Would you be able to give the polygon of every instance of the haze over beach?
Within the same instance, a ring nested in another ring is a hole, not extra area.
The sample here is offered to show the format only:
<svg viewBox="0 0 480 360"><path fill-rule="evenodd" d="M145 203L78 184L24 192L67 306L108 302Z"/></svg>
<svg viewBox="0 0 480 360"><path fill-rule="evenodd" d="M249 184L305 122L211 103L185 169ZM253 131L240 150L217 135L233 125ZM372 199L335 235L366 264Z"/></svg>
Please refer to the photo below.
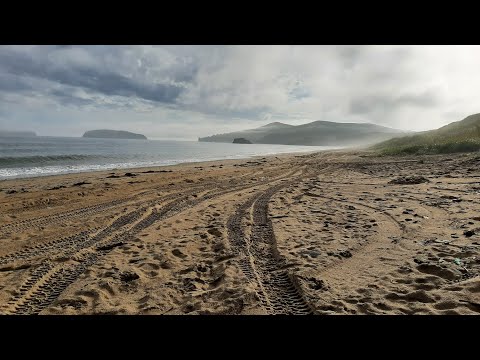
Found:
<svg viewBox="0 0 480 360"><path fill-rule="evenodd" d="M480 101L476 85L480 80L480 46L80 46L1 46L0 51L0 314L120 314L139 315L224 314L235 315L396 314L480 314Z"/></svg>

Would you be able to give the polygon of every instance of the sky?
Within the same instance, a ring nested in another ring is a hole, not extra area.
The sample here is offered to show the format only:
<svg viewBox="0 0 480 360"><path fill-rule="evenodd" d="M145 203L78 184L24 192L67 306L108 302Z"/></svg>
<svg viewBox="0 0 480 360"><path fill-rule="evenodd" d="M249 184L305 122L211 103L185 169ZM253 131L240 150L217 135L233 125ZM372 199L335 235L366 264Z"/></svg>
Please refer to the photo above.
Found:
<svg viewBox="0 0 480 360"><path fill-rule="evenodd" d="M272 46L266 45L244 46L197 45L189 46L99 46L51 45L22 46L0 46L0 130L34 130L39 135L62 136L81 136L86 130L99 129L125 130L145 134L148 138L195 140L199 137L257 127L276 121L296 125L318 120L341 122L366 122L400 129L417 131L437 128L480 111L480 46L350 46L346 45L336 46Z"/></svg>

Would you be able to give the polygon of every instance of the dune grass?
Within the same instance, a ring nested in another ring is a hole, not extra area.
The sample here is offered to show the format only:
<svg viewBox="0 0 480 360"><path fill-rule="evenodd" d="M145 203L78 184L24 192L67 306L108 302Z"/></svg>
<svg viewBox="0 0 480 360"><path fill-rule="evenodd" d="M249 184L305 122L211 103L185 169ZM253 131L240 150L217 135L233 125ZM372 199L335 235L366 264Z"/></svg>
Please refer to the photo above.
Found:
<svg viewBox="0 0 480 360"><path fill-rule="evenodd" d="M436 130L428 131L411 136L402 137L396 138L374 145L371 149L382 155L390 155L441 154L480 151L480 114L475 114L468 117L461 121L452 123Z"/></svg>

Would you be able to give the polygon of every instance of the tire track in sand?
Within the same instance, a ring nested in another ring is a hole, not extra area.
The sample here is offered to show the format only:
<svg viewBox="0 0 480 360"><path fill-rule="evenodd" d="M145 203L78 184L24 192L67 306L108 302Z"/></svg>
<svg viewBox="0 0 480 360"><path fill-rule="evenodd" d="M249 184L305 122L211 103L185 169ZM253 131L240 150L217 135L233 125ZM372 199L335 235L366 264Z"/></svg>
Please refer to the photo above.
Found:
<svg viewBox="0 0 480 360"><path fill-rule="evenodd" d="M268 204L271 197L281 189L293 183L293 180L288 182L271 187L265 191L252 197L239 207L235 213L229 218L227 225L229 241L234 251L238 256L238 265L250 282L255 284L259 298L265 310L270 314L285 314L306 315L314 313L304 297L301 289L295 279L286 269L285 263L278 253L275 236L271 220L268 217ZM250 218L251 222L251 236L247 238L241 219Z"/></svg>
<svg viewBox="0 0 480 360"><path fill-rule="evenodd" d="M141 210L136 210L119 218L106 228L87 240L80 243L63 253L63 257L67 257L71 260L60 264L55 264L49 259L32 271L30 278L25 282L7 305L6 312L17 314L37 314L54 302L62 292L93 264L116 247L122 245L130 240L138 233L160 220L168 218L202 202L236 191L258 186L273 181L271 179L252 184L230 187L225 190L220 187L220 191L212 190L200 198L190 199L193 192L184 193L159 209L153 208L149 214L142 218ZM296 170L278 178L285 178L291 176ZM128 225L132 225L129 230L124 229Z"/></svg>

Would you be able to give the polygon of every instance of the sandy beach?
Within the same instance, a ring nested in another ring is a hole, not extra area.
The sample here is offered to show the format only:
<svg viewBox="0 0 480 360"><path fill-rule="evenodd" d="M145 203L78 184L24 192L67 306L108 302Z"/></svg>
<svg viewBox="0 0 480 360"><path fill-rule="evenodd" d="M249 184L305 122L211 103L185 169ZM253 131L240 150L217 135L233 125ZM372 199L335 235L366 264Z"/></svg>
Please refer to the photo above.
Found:
<svg viewBox="0 0 480 360"><path fill-rule="evenodd" d="M149 168L84 173L0 181L0 314L388 314L479 314L480 310L480 160L479 154L441 155L406 157L373 157L367 152L330 151L310 154L284 155Z"/></svg>

